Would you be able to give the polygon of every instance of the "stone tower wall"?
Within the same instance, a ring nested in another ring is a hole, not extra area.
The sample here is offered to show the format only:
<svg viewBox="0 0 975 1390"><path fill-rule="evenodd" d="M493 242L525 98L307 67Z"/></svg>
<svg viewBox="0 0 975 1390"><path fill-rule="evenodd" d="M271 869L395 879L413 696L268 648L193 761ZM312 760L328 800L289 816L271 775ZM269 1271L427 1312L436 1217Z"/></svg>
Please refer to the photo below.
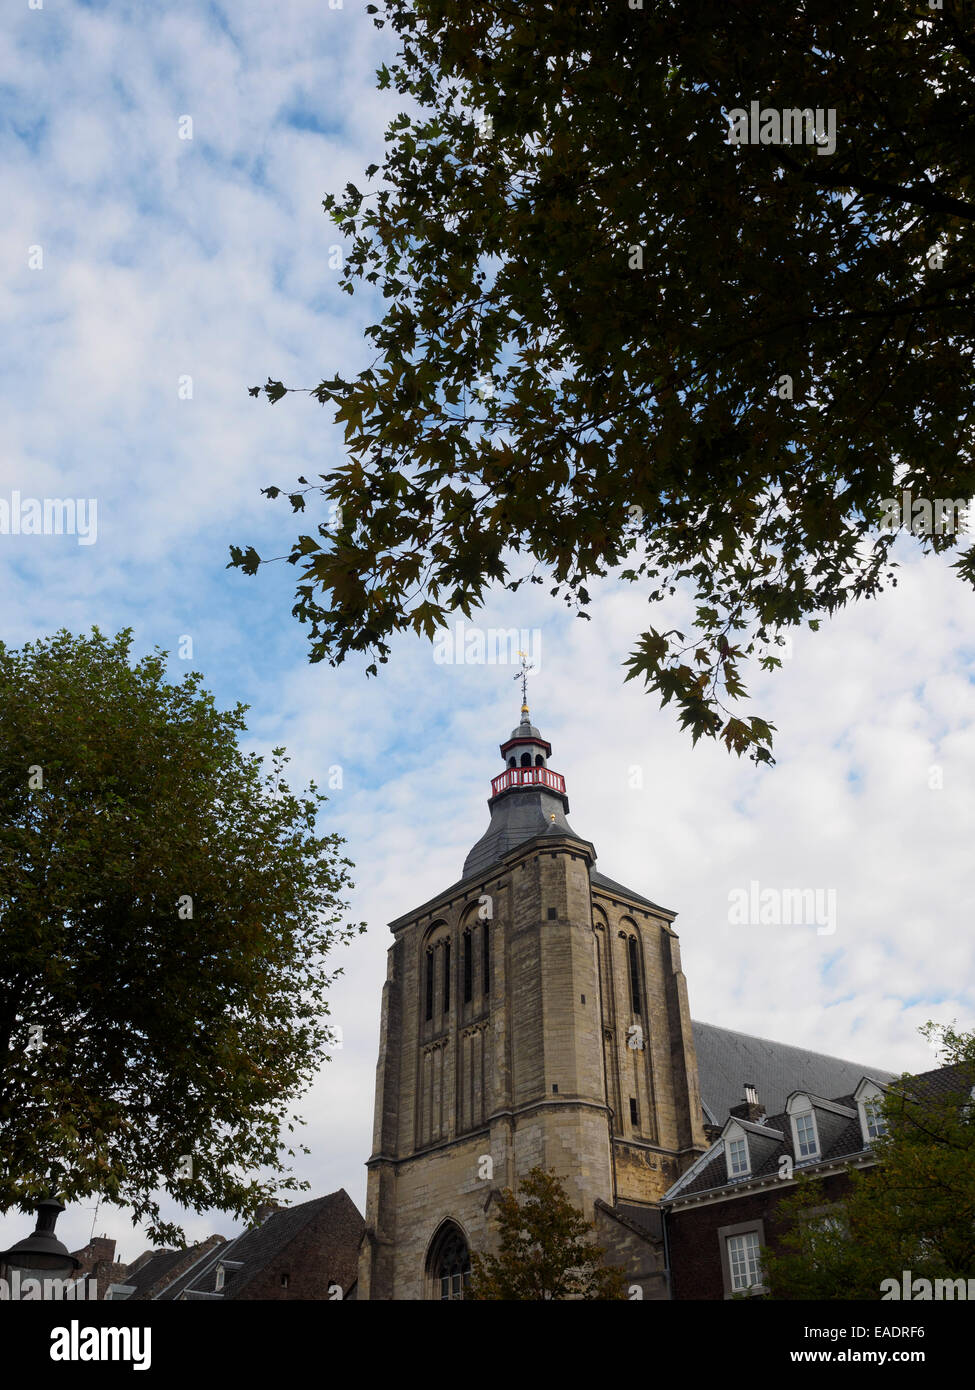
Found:
<svg viewBox="0 0 975 1390"><path fill-rule="evenodd" d="M492 1190L513 1187L536 1165L556 1170L570 1198L607 1236L613 1255L652 1297L663 1296L663 1268L660 1244L606 1211L619 1201L631 1204L630 1216L655 1202L704 1146L689 1017L675 934L668 918L592 887L592 847L561 833L537 837L505 855L483 879L466 881L395 925L384 995L374 1134L358 1292L359 1299L413 1299L439 1296L427 1263L431 1247L446 1220L457 1224L473 1250L493 1248ZM637 943L641 1009L633 1014L627 939ZM471 941L471 1000L465 1000L465 933ZM490 932L489 991L484 992L483 932ZM643 1030L643 1049L628 1046L628 1030L635 1021ZM630 1115L630 1097L638 1104L635 1122Z"/></svg>

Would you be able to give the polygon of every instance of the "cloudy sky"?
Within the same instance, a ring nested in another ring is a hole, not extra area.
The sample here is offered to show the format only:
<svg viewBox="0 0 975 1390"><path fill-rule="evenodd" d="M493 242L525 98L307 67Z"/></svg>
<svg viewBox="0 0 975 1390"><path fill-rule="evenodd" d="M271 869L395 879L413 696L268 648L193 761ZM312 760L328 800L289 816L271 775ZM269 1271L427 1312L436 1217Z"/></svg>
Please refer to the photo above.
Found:
<svg viewBox="0 0 975 1390"><path fill-rule="evenodd" d="M136 650L169 649L173 678L199 668L221 704L249 702L249 747L288 745L295 781L327 784L330 765L344 768L323 823L346 836L358 883L352 910L370 929L344 952L332 1010L345 1039L306 1100L308 1157L298 1165L313 1197L342 1186L363 1206L388 922L459 878L465 853L485 828L490 779L501 767L497 746L518 720L519 693L509 666L438 663L422 641L402 640L378 680L364 680L362 664L310 667L302 631L290 615L294 570L282 563L252 578L225 569L231 542L282 555L294 530L289 506L262 498L260 487L321 471L340 457L341 431L309 398L294 396L271 408L246 392L269 376L303 387L364 360L361 333L376 305L339 293L328 255L339 241L320 200L380 158L384 127L398 100L374 93L373 70L393 52L358 3L303 0L219 5L25 2L8 9L0 35L4 145L3 420L0 496L96 498L97 541L81 546L73 536L0 535L1 639L13 645L59 628L134 628ZM797 640L782 672L752 682L756 708L778 726L776 767L760 770L713 747L692 747L671 714L622 680L621 664L649 611L631 588L604 583L585 623L533 592L497 598L480 618L484 627L524 627L540 645L530 704L568 786L573 828L594 842L602 871L675 910L694 1017L899 1071L937 1064L916 1028L928 1018L973 1025L971 826L975 809L974 601L941 561L907 551L897 590ZM806 925L740 926L729 921L729 894L752 884L835 893L835 932ZM148 1244L122 1212L69 1209L58 1228L72 1248L104 1231L130 1260ZM186 1214L188 1237L237 1231L220 1213ZM26 1233L24 1216L0 1218L2 1245ZM181 636L193 637L192 663L175 657Z"/></svg>

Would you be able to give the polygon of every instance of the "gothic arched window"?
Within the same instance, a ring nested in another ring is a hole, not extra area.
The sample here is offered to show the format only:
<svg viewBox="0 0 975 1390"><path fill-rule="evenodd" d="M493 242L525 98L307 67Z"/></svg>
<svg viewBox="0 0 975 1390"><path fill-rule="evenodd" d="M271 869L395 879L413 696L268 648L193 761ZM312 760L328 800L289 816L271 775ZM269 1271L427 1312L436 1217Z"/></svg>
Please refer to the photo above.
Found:
<svg viewBox="0 0 975 1390"><path fill-rule="evenodd" d="M463 998L465 1003L471 1002L473 991L473 964L471 931L469 927L463 934L463 987L464 991Z"/></svg>
<svg viewBox="0 0 975 1390"><path fill-rule="evenodd" d="M450 1011L452 990L451 977L451 937L447 923L438 920L428 928L420 945L419 965L420 969L420 1005L424 1022L435 1027L442 1026ZM429 1037L432 1031L429 1027L425 1032Z"/></svg>
<svg viewBox="0 0 975 1390"><path fill-rule="evenodd" d="M434 1297L443 1300L462 1300L471 1272L470 1254L466 1239L460 1229L452 1223L446 1223L435 1240L428 1263L428 1267L433 1279Z"/></svg>
<svg viewBox="0 0 975 1390"><path fill-rule="evenodd" d="M641 998L637 943L635 937L629 935L627 940L632 1009L635 1014L639 1014L641 1010Z"/></svg>

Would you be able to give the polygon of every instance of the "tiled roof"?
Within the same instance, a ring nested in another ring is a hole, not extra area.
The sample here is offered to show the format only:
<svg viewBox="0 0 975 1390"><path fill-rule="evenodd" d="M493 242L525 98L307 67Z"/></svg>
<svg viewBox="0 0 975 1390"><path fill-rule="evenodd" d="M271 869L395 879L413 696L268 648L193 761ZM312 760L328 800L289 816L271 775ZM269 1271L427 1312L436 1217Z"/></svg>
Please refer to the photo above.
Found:
<svg viewBox="0 0 975 1390"><path fill-rule="evenodd" d="M299 1205L274 1211L261 1225L246 1231L233 1240L222 1245L171 1285L161 1296L163 1301L217 1295L216 1282L218 1264L225 1265L225 1282L218 1295L232 1300L256 1277L313 1221L322 1215L325 1219L325 1234L322 1253L327 1255L329 1247L340 1248L344 1242L354 1241L356 1247L364 1224L362 1217L343 1188L334 1193Z"/></svg>
<svg viewBox="0 0 975 1390"><path fill-rule="evenodd" d="M144 1290L155 1284L182 1261L189 1253L185 1250L171 1250L166 1249L154 1252L133 1272L129 1272L124 1279L124 1283L135 1290L133 1297L140 1291Z"/></svg>

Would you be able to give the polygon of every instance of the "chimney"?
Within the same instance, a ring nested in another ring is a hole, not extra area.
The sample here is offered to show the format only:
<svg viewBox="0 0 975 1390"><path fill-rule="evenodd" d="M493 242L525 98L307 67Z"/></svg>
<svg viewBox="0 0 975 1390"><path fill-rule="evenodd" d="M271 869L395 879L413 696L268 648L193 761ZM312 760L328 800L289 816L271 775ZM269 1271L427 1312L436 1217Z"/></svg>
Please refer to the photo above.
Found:
<svg viewBox="0 0 975 1390"><path fill-rule="evenodd" d="M744 1101L730 1109L730 1115L757 1124L764 1123L766 1113L764 1107L759 1102L755 1086L751 1083L744 1083Z"/></svg>
<svg viewBox="0 0 975 1390"><path fill-rule="evenodd" d="M257 1210L256 1218L258 1225L263 1225L271 1216L282 1208L278 1202L271 1200L261 1205Z"/></svg>

